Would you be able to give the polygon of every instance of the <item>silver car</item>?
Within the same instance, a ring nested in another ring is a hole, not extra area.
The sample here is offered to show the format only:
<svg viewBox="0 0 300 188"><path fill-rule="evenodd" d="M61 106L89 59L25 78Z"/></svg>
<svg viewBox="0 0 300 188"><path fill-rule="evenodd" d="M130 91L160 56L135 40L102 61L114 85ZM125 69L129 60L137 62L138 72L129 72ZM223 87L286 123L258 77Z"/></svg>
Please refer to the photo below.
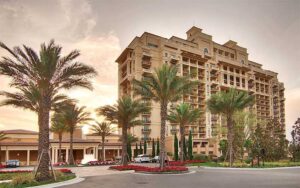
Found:
<svg viewBox="0 0 300 188"><path fill-rule="evenodd" d="M149 163L150 161L150 157L148 155L142 154L143 155L138 155L135 159L134 157L134 162L137 163Z"/></svg>

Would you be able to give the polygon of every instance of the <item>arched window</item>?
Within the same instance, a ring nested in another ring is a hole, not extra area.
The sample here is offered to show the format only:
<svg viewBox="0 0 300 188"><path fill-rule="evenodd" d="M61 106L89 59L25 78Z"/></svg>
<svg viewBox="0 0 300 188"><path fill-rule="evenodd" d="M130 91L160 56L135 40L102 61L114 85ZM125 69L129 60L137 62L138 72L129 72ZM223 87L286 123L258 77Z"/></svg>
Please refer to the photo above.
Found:
<svg viewBox="0 0 300 188"><path fill-rule="evenodd" d="M204 48L204 54L208 54L208 49L206 48Z"/></svg>
<svg viewBox="0 0 300 188"><path fill-rule="evenodd" d="M241 60L241 64L244 64L244 60Z"/></svg>

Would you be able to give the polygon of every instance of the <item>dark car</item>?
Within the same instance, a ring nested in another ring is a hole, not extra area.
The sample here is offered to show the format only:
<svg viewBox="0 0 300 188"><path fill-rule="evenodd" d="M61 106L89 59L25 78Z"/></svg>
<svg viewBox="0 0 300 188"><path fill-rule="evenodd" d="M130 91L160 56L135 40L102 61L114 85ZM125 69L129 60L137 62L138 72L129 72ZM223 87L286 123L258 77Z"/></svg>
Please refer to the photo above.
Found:
<svg viewBox="0 0 300 188"><path fill-rule="evenodd" d="M10 160L6 161L6 167L9 168L15 168L20 166L20 161L18 160Z"/></svg>

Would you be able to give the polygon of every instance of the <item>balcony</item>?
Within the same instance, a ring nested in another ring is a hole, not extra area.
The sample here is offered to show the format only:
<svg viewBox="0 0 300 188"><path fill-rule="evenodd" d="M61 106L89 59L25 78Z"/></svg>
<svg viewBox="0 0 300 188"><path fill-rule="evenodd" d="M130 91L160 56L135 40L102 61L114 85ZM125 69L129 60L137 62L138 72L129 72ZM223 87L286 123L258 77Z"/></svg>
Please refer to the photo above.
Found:
<svg viewBox="0 0 300 188"><path fill-rule="evenodd" d="M171 128L170 132L173 134L176 134L179 130L175 128Z"/></svg>
<svg viewBox="0 0 300 188"><path fill-rule="evenodd" d="M151 138L149 137L142 137L141 140L144 141L151 141Z"/></svg>
<svg viewBox="0 0 300 188"><path fill-rule="evenodd" d="M151 130L150 128L143 128L142 131L143 134L150 134Z"/></svg>
<svg viewBox="0 0 300 188"><path fill-rule="evenodd" d="M151 66L151 61L144 61L146 60L142 61L142 68L147 69L149 69Z"/></svg>
<svg viewBox="0 0 300 188"><path fill-rule="evenodd" d="M151 122L151 120L149 119L143 119L142 122L144 124L150 124Z"/></svg>

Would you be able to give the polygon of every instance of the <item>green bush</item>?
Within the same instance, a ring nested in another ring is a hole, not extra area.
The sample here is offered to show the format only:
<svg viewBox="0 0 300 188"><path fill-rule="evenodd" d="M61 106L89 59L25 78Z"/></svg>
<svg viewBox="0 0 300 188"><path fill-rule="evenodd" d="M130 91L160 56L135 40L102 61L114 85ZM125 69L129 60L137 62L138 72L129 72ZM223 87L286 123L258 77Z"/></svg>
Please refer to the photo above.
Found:
<svg viewBox="0 0 300 188"><path fill-rule="evenodd" d="M193 160L199 160L210 161L210 159L207 155L203 154L196 154L193 156Z"/></svg>
<svg viewBox="0 0 300 188"><path fill-rule="evenodd" d="M245 161L246 164L250 164L252 160L251 158L247 158Z"/></svg>
<svg viewBox="0 0 300 188"><path fill-rule="evenodd" d="M36 182L35 177L34 179L34 174L30 173L25 173L27 174L20 174L14 175L16 176L12 178L12 185L17 186L15 185L30 184Z"/></svg>

